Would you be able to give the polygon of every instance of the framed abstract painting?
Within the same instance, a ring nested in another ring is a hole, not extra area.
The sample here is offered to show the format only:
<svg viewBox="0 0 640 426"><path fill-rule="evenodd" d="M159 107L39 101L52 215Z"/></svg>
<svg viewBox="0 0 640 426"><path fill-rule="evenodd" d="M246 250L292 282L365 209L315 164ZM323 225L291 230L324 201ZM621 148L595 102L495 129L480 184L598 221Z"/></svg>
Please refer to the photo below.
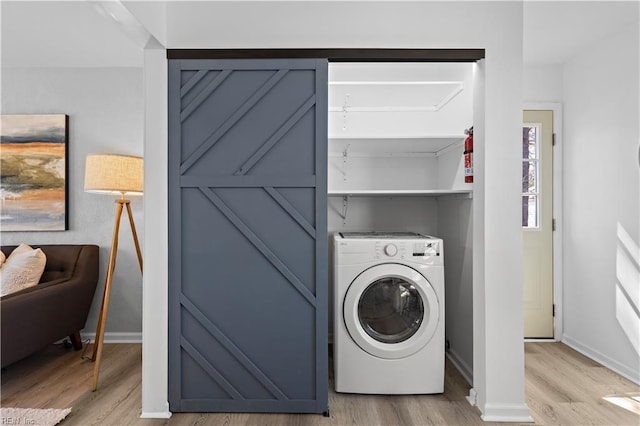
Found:
<svg viewBox="0 0 640 426"><path fill-rule="evenodd" d="M68 116L64 114L5 114L0 117L0 231L63 231L68 229Z"/></svg>

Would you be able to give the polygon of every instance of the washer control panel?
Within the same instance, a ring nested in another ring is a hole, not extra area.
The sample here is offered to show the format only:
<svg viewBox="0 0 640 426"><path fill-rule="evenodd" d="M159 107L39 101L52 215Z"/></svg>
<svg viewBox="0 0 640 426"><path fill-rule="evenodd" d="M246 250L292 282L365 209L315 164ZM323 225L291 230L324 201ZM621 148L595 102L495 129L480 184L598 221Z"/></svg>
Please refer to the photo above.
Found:
<svg viewBox="0 0 640 426"><path fill-rule="evenodd" d="M392 243L391 243L384 245L384 252L387 256L391 257L395 256L398 252L398 249L396 245Z"/></svg>
<svg viewBox="0 0 640 426"><path fill-rule="evenodd" d="M335 266L362 264L373 261L386 262L413 262L425 265L443 265L444 261L443 243L441 239L434 237L424 236L424 238L380 238L380 239L356 236L346 238L336 232L334 239Z"/></svg>
<svg viewBox="0 0 640 426"><path fill-rule="evenodd" d="M394 242L382 241L375 241L375 259L390 258L399 258L404 259L407 255L407 243L403 241Z"/></svg>
<svg viewBox="0 0 640 426"><path fill-rule="evenodd" d="M440 245L438 241L425 241L423 242L417 242L413 244L412 256L417 257L423 257L440 256Z"/></svg>
<svg viewBox="0 0 640 426"><path fill-rule="evenodd" d="M440 245L438 241L403 242L405 241L392 242L376 241L375 244L375 259L392 258L398 258L403 259L409 257L425 257L440 256Z"/></svg>

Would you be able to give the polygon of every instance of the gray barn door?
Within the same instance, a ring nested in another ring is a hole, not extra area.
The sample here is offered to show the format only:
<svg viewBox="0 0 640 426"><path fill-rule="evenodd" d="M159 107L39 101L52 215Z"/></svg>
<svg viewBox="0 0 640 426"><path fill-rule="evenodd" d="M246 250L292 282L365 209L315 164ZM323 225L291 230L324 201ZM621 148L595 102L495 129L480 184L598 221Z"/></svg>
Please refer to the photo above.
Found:
<svg viewBox="0 0 640 426"><path fill-rule="evenodd" d="M169 60L169 305L169 398L171 411L327 412L327 231L326 218L327 60Z"/></svg>

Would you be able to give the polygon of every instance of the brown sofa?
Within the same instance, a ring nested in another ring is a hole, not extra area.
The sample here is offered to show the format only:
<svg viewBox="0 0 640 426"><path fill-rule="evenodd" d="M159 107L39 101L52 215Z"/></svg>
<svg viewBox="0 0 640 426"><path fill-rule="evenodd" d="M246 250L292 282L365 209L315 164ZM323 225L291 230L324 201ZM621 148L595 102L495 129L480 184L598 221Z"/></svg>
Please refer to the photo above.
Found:
<svg viewBox="0 0 640 426"><path fill-rule="evenodd" d="M98 280L99 266L99 247L95 245L33 245L32 248L41 248L47 257L44 272L38 285L4 296L0 300L1 355L0 360L2 368L19 360L39 350L52 343L68 336L76 350L83 348L79 332L85 325ZM2 246L1 250L8 256L17 246Z"/></svg>

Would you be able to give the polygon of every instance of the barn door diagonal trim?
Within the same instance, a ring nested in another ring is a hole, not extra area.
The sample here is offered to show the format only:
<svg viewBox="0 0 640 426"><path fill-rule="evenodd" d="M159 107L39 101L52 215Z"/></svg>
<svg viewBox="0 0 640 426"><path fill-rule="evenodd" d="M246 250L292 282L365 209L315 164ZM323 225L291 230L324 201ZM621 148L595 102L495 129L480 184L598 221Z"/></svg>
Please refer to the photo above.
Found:
<svg viewBox="0 0 640 426"><path fill-rule="evenodd" d="M284 210L314 239L316 238L316 234L315 229L298 211L298 210L275 189L272 187L265 187L264 189L281 207Z"/></svg>
<svg viewBox="0 0 640 426"><path fill-rule="evenodd" d="M198 70L196 74L189 79L184 85L180 87L180 96L181 98L185 96L202 78L208 74L208 70Z"/></svg>
<svg viewBox="0 0 640 426"><path fill-rule="evenodd" d="M228 352L232 354L237 361L274 396L280 400L287 400L289 399L266 374L261 371L252 361L212 322L182 293L180 300L181 305L218 341Z"/></svg>
<svg viewBox="0 0 640 426"><path fill-rule="evenodd" d="M244 175L269 152L290 129L308 112L311 107L315 105L315 95L314 93L277 131L233 174L235 175Z"/></svg>
<svg viewBox="0 0 640 426"><path fill-rule="evenodd" d="M226 378L202 356L197 349L190 344L184 337L181 337L181 346L203 370L227 392L233 399L244 400L245 399L232 384L228 382Z"/></svg>
<svg viewBox="0 0 640 426"><path fill-rule="evenodd" d="M313 307L316 307L316 298L296 276L268 247L226 204L222 200L219 196L209 188L203 187L199 187L200 190L214 205L260 252L295 288Z"/></svg>
<svg viewBox="0 0 640 426"><path fill-rule="evenodd" d="M221 137L225 134L248 112L288 73L288 69L280 69L275 73L255 92L217 129L213 131L183 163L180 168L180 172L184 173L194 164L212 147L218 142Z"/></svg>
<svg viewBox="0 0 640 426"><path fill-rule="evenodd" d="M190 115L194 111L214 92L231 73L231 70L225 70L218 75L182 110L180 118L183 123Z"/></svg>

